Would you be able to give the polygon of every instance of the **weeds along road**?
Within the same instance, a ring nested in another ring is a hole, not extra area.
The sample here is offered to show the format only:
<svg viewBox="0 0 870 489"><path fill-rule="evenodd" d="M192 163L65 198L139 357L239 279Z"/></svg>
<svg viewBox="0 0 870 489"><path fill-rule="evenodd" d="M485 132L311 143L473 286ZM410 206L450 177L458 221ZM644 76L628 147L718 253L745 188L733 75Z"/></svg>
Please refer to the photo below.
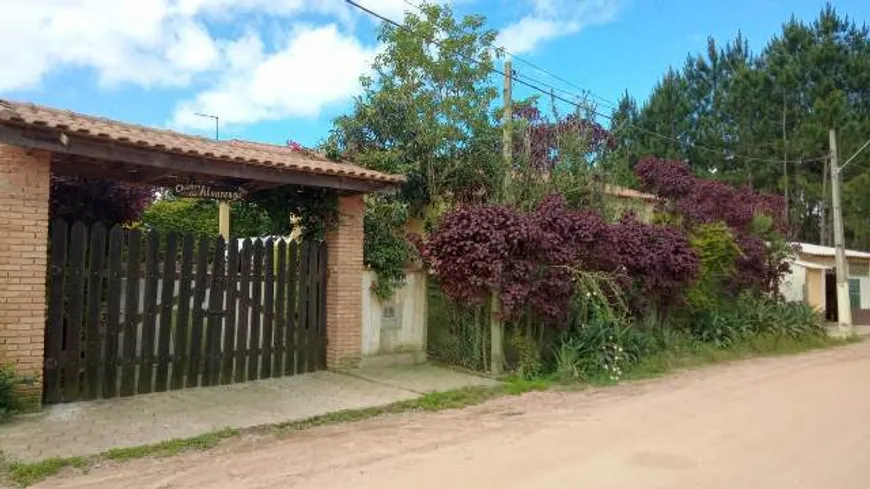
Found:
<svg viewBox="0 0 870 489"><path fill-rule="evenodd" d="M551 392L504 398L464 410L435 413L410 413L315 429L277 439L264 435L231 441L212 451L98 467L81 476L70 474L44 481L38 488L310 488L314 489L575 488L742 488L808 488L865 489L870 487L870 341L855 345L797 356L762 359L714 367L648 382L582 392L565 393Z"/></svg>

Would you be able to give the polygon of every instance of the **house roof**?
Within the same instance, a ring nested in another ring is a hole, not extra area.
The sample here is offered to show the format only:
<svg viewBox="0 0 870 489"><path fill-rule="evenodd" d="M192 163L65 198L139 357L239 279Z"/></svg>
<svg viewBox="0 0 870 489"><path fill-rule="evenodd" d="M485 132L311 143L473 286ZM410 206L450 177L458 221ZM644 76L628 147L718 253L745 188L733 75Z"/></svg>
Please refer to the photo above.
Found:
<svg viewBox="0 0 870 489"><path fill-rule="evenodd" d="M832 247L806 243L792 243L799 247L798 251L803 254L820 257L835 257L835 248ZM870 259L870 253L846 249L846 256L849 258Z"/></svg>
<svg viewBox="0 0 870 489"><path fill-rule="evenodd" d="M794 260L791 262L795 265L803 267L803 268L821 270L828 270L833 268L833 267L810 262L802 260Z"/></svg>
<svg viewBox="0 0 870 489"><path fill-rule="evenodd" d="M657 197L654 195L642 192L625 187L609 184L605 186L605 194L615 196L650 201L656 201Z"/></svg>
<svg viewBox="0 0 870 489"><path fill-rule="evenodd" d="M25 129L61 131L61 142L70 137L86 138L89 142L95 140L138 149L145 149L169 154L235 163L239 165L265 167L281 171L340 177L347 179L373 182L387 187L404 181L404 176L386 174L366 169L354 164L333 162L320 154L272 145L239 141L218 141L168 130L148 127L31 104L0 99L0 126L10 126Z"/></svg>

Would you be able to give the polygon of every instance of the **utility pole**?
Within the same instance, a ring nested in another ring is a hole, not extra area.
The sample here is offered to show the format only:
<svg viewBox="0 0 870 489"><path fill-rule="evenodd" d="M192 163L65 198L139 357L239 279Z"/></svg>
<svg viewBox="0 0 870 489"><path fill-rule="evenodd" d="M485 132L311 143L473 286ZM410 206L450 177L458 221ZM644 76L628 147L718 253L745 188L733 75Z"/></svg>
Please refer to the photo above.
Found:
<svg viewBox="0 0 870 489"><path fill-rule="evenodd" d="M783 102L782 125L783 151L784 151L783 158L784 191L785 201L784 217L786 224L790 224L790 200L789 189L788 166L788 154L786 130L786 122L787 110L786 99L784 95Z"/></svg>
<svg viewBox="0 0 870 489"><path fill-rule="evenodd" d="M834 129L830 129L829 136L831 165L830 166L831 178L833 222L834 226L835 260L836 268L836 288L839 332L844 335L852 334L852 323L850 299L847 279L848 273L848 263L845 255L843 222L841 201L840 172L838 166L838 159L836 134Z"/></svg>
<svg viewBox="0 0 870 489"><path fill-rule="evenodd" d="M512 67L510 59L506 59L504 66L503 111L503 155L505 172L502 189L502 202L511 202L511 184L513 167L512 112ZM504 360L504 328L502 311L501 290L497 287L493 292L491 297L490 320L491 349L490 356L490 370L493 375L499 375L503 372Z"/></svg>
<svg viewBox="0 0 870 489"><path fill-rule="evenodd" d="M502 202L510 202L510 197L513 165L512 122L512 65L510 59L507 59L504 64L503 109L503 115L502 119L503 129L503 157L505 168L505 172L502 191Z"/></svg>
<svg viewBox="0 0 870 489"><path fill-rule="evenodd" d="M829 246L829 242L828 223L829 219L827 211L828 204L827 203L828 195L827 190L828 190L830 158L825 158L823 162L822 185L822 198L819 208L820 226L820 238L819 243L823 246Z"/></svg>

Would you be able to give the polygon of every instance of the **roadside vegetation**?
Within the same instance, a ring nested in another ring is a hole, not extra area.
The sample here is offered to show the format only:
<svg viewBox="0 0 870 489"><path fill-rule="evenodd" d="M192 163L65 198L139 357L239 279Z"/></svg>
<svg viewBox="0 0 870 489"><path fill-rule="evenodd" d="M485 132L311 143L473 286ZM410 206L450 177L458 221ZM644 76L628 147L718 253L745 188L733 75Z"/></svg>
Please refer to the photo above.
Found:
<svg viewBox="0 0 870 489"><path fill-rule="evenodd" d="M16 413L29 411L33 409L37 400L32 392L33 379L19 375L12 364L0 364L0 423L7 421ZM32 391L27 391L30 385Z"/></svg>
<svg viewBox="0 0 870 489"><path fill-rule="evenodd" d="M456 18L448 6L426 5L405 15L405 30L382 25L378 40L384 44L350 111L337 119L321 150L334 159L346 159L375 170L406 175L408 181L397 193L366 196L364 261L376 274L375 295L388 299L402 283L407 264L420 260L429 272L429 358L479 372L505 371L502 386L435 393L382 407L342 412L259 429L281 436L327 424L357 421L389 413L463 408L499 396L556 388L573 389L652 377L683 369L756 356L797 353L855 341L829 338L818 313L805 304L783 302L779 290L793 252L788 242L795 238L825 242L831 226L815 210L825 207L827 164L820 158L829 126L842 126L847 151L863 139L870 117L865 69L870 58L869 35L827 6L812 26L790 21L758 58L751 56L742 37L720 48L712 39L706 55L691 59L680 73L668 72L641 110L626 96L614 112L611 128L602 126L595 102L580 97L575 105L559 107L555 96L514 100L512 117L503 121L493 72L501 52L494 44L497 36L480 16ZM205 235L215 234L215 202L173 199L171 195L118 184L106 189L93 182L55 180L52 185L52 217L121 223L162 231L194 230ZM234 205L242 235L287 235L294 214L307 232L320 237L336 218L334 194L284 188L261 191ZM94 456L5 464L8 480L25 487L70 467L84 470L94 464L207 449L241 433L230 428L188 439L110 451ZM653 194L652 208L626 212L608 200L605 189L615 182ZM845 204L856 217L870 209L865 190L870 171L860 171L845 182ZM15 408L13 371L0 370L0 417ZM771 153L805 160L803 165L755 165L734 155L769 157ZM851 242L866 243L870 236L865 220L846 222ZM96 211L78 208L84 192L114 196ZM505 340L493 363L491 332L503 333ZM699 89L715 77L718 91ZM666 132L665 143L648 135Z"/></svg>

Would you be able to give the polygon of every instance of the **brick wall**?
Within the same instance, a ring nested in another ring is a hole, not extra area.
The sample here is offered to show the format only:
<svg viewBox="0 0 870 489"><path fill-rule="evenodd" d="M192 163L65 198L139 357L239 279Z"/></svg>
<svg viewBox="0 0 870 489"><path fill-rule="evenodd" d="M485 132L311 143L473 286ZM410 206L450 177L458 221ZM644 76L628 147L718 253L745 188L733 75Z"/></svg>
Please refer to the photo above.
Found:
<svg viewBox="0 0 870 489"><path fill-rule="evenodd" d="M327 364L328 368L343 368L357 366L361 356L363 249L363 224L364 204L363 195L339 196L339 225L327 234L328 260L327 289L326 294Z"/></svg>
<svg viewBox="0 0 870 489"><path fill-rule="evenodd" d="M14 363L18 373L41 377L44 351L46 255L47 251L50 172L50 153L31 150L0 144L0 363ZM42 392L38 383L34 388L34 392Z"/></svg>

